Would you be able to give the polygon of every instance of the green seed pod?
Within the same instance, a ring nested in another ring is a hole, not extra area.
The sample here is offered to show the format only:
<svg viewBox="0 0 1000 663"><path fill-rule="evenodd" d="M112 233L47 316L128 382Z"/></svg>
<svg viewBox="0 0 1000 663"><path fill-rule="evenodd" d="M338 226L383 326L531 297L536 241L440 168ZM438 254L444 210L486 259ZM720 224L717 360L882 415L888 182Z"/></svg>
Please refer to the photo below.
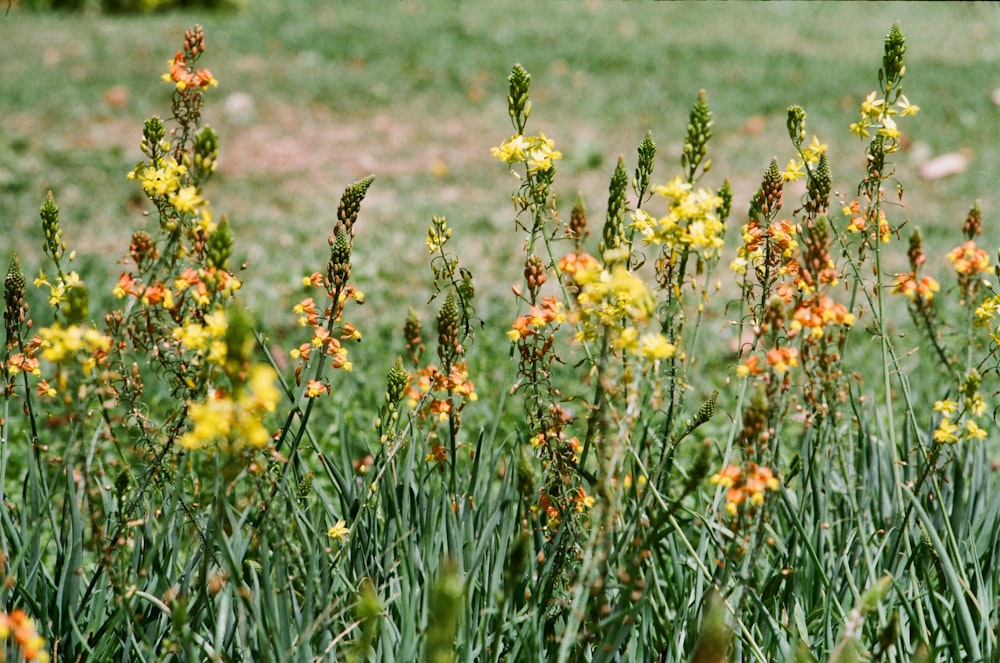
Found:
<svg viewBox="0 0 1000 663"><path fill-rule="evenodd" d="M4 322L6 337L6 342L9 347L16 343L20 335L20 329L24 321L26 306L24 301L25 287L24 277L17 253L13 253L11 258L4 282L4 299L5 303Z"/></svg>
<svg viewBox="0 0 1000 663"><path fill-rule="evenodd" d="M696 419L696 425L699 425L708 421L714 416L716 409L719 394L718 390L712 391L712 393L700 407Z"/></svg>
<svg viewBox="0 0 1000 663"><path fill-rule="evenodd" d="M832 186L832 179L828 160L825 153L820 155L818 163L807 182L807 190L808 198L806 204L806 211L813 214L821 214L828 208L830 191Z"/></svg>
<svg viewBox="0 0 1000 663"><path fill-rule="evenodd" d="M707 94L704 90L700 90L696 101L690 113L687 133L681 158L681 167L686 170L688 180L692 181L698 168L707 153L707 144L712 135L711 128L712 124L711 113L707 101Z"/></svg>
<svg viewBox="0 0 1000 663"><path fill-rule="evenodd" d="M343 194L337 210L338 225L343 225L352 240L355 235L353 227L357 219L361 204L369 187L374 181L374 175L370 175L353 183L347 187Z"/></svg>
<svg viewBox="0 0 1000 663"><path fill-rule="evenodd" d="M508 77L509 86L508 103L508 112L520 134L523 130L525 122L530 114L531 106L528 96L531 82L531 75L519 64L515 64L511 73Z"/></svg>
<svg viewBox="0 0 1000 663"><path fill-rule="evenodd" d="M160 144L165 136L165 128L161 120L157 117L151 117L145 121L143 131L143 140L141 144L141 148L143 152L152 158L160 152Z"/></svg>
<svg viewBox="0 0 1000 663"><path fill-rule="evenodd" d="M397 357L387 376L387 390L385 394L385 398L387 403L392 406L396 405L401 401L408 382L408 375L403 366L403 362L401 357Z"/></svg>
<svg viewBox="0 0 1000 663"><path fill-rule="evenodd" d="M438 355L443 363L448 363L456 354L460 354L459 333L459 315L455 294L450 292L438 314L437 319L438 341Z"/></svg>
<svg viewBox="0 0 1000 663"><path fill-rule="evenodd" d="M345 286L350 276L351 260L351 246L345 226L338 224L335 229L335 237L331 237L331 255L328 265L328 279L333 289Z"/></svg>
<svg viewBox="0 0 1000 663"><path fill-rule="evenodd" d="M193 162L196 176L199 181L207 180L216 170L219 143L218 134L210 127L206 126L199 131L195 138Z"/></svg>
<svg viewBox="0 0 1000 663"><path fill-rule="evenodd" d="M600 246L602 258L609 252L623 247L627 242L624 224L626 209L626 198L627 176L624 159L620 157L610 183L607 213L603 231L603 240Z"/></svg>
<svg viewBox="0 0 1000 663"><path fill-rule="evenodd" d="M226 215L222 215L219 223L213 232L209 235L207 243L207 262L209 266L221 270L225 270L232 252L233 242L233 235Z"/></svg>
<svg viewBox="0 0 1000 663"><path fill-rule="evenodd" d="M884 76L886 91L898 85L905 73L903 58L906 49L905 38L897 24L893 26L884 41L884 47L883 66L880 72L880 80Z"/></svg>
<svg viewBox="0 0 1000 663"><path fill-rule="evenodd" d="M40 214L42 221L44 240L43 249L58 264L65 250L65 245L62 241L62 235L59 218L59 210L56 205L51 191L49 191L43 204L40 209Z"/></svg>
<svg viewBox="0 0 1000 663"><path fill-rule="evenodd" d="M723 203L717 208L716 213L721 223L725 224L731 212L733 193L728 177L726 178L717 193Z"/></svg>
<svg viewBox="0 0 1000 663"><path fill-rule="evenodd" d="M656 149L656 145L652 138L652 132L648 131L638 149L638 165L635 172L635 179L634 186L638 194L644 193L648 189L652 172L653 172Z"/></svg>
<svg viewBox="0 0 1000 663"><path fill-rule="evenodd" d="M762 180L762 185L758 197L757 204L761 214L767 219L771 219L781 207L782 201L782 193L783 181L779 167L776 159L772 159L766 172Z"/></svg>
<svg viewBox="0 0 1000 663"><path fill-rule="evenodd" d="M412 307L408 309L408 315L403 328L403 333L406 344L406 351L407 359L411 362L413 366L419 366L425 346L422 337L422 325L415 311Z"/></svg>
<svg viewBox="0 0 1000 663"><path fill-rule="evenodd" d="M806 113L798 104L788 107L786 124L790 139L796 147L800 146L806 139L806 131L805 127Z"/></svg>

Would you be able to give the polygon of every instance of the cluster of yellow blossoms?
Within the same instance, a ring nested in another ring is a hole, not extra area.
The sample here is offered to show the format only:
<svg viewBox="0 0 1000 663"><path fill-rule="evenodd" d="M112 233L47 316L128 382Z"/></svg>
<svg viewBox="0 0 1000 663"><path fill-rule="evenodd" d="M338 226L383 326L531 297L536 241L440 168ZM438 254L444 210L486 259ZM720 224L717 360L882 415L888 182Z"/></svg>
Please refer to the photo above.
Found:
<svg viewBox="0 0 1000 663"><path fill-rule="evenodd" d="M259 449L265 447L271 439L271 435L263 423L264 416L275 411L281 393L275 385L277 375L270 366L258 364L250 367L245 381L233 394L217 389L210 392L206 401L189 403L189 416L192 428L180 438L179 443L186 449L202 449L214 447L223 452L237 453L249 446Z"/></svg>
<svg viewBox="0 0 1000 663"><path fill-rule="evenodd" d="M878 97L877 91L872 91L861 104L859 121L850 125L850 131L860 138L867 138L871 136L871 129L878 135L897 141L900 137L900 133L893 118L897 116L915 115L919 110L918 106L910 103L905 95L900 94L892 105L886 103L886 99ZM893 151L887 148L886 152Z"/></svg>
<svg viewBox="0 0 1000 663"><path fill-rule="evenodd" d="M602 267L596 259L586 254L570 254L559 261L558 268L570 276L578 289L577 296L578 310L573 314L579 326L577 341L591 341L597 339L604 329L609 330L612 346L616 349L649 360L668 359L676 353L676 346L657 331L641 331L652 321L656 306L656 299L643 280L630 271L621 262Z"/></svg>
<svg viewBox="0 0 1000 663"><path fill-rule="evenodd" d="M499 160L510 165L525 163L529 174L546 172L552 169L554 162L562 158L562 153L554 149L554 142L540 132L538 136L527 136L516 134L506 139L500 146L491 148L491 154Z"/></svg>
<svg viewBox="0 0 1000 663"><path fill-rule="evenodd" d="M939 422L933 433L933 439L939 443L955 444L961 441L986 439L987 432L975 421L986 413L986 404L979 391L981 377L974 369L963 379L960 389L960 401L948 399L934 402L933 410L941 416Z"/></svg>
<svg viewBox="0 0 1000 663"><path fill-rule="evenodd" d="M669 213L657 219L641 209L634 212L631 227L638 232L644 243L663 246L668 251L687 249L695 250L704 260L718 256L723 246L724 225L717 212L723 204L722 198L708 188L696 189L680 175L666 184L654 187L655 194L667 199Z"/></svg>

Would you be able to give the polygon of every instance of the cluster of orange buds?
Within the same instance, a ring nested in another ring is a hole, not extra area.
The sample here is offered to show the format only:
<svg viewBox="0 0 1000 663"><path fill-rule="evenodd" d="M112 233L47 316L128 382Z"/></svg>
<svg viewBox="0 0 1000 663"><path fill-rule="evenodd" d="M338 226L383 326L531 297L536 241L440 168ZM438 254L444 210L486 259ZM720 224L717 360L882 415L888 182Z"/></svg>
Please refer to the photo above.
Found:
<svg viewBox="0 0 1000 663"><path fill-rule="evenodd" d="M780 485L780 481L769 468L753 463L749 463L746 468L731 464L726 466L719 472L710 477L709 482L727 489L725 511L732 516L736 516L748 501L752 507L758 507L763 504L766 491L776 491Z"/></svg>
<svg viewBox="0 0 1000 663"><path fill-rule="evenodd" d="M31 374L36 377L41 376L40 363L38 355L42 345L42 338L35 334L31 339L22 345L21 351L12 353L8 357L5 363L0 360L0 368L7 379L7 383L4 387L6 395L10 396L15 393L15 376L21 373ZM46 382L46 395L49 389Z"/></svg>
<svg viewBox="0 0 1000 663"><path fill-rule="evenodd" d="M542 494L537 502L531 507L531 511L543 513L546 519L546 527L550 532L555 531L562 520L565 509L569 509L578 513L583 513L592 507L596 503L596 499L587 493L584 487L580 486L570 492L566 499L558 499L548 494Z"/></svg>
<svg viewBox="0 0 1000 663"><path fill-rule="evenodd" d="M45 649L44 638L38 633L33 620L22 610L16 609L10 613L0 612L0 641L13 640L12 644L20 651L20 657L15 659L30 662L47 663L51 660L49 654ZM0 660L5 658L1 649L0 651Z"/></svg>
<svg viewBox="0 0 1000 663"><path fill-rule="evenodd" d="M790 368L799 366L799 352L797 348L787 346L770 348L764 355L764 360L769 368L779 375L784 375ZM760 375L764 373L765 369L761 362L761 356L753 355L737 367L736 372L739 377L746 377L752 375Z"/></svg>
<svg viewBox="0 0 1000 663"><path fill-rule="evenodd" d="M848 327L854 324L855 316L844 305L836 302L828 296L820 295L811 299L800 302L793 313L790 325L789 337L793 337L801 331L806 330L808 338L823 338L825 326L839 326Z"/></svg>
<svg viewBox="0 0 1000 663"><path fill-rule="evenodd" d="M798 275L800 268L795 255L799 245L797 238L800 230L798 225L787 219L781 219L771 222L765 229L757 219L748 222L742 229L743 245L738 250L737 258L730 266L736 273L744 273L751 268L759 274L768 273L771 278L782 276L794 278Z"/></svg>
<svg viewBox="0 0 1000 663"><path fill-rule="evenodd" d="M969 239L948 253L947 258L952 264L958 276L959 287L963 297L971 297L978 288L981 282L979 274L990 271L991 267L988 255L985 250L978 247L973 239Z"/></svg>
<svg viewBox="0 0 1000 663"><path fill-rule="evenodd" d="M956 272L961 275L972 275L989 271L990 269L989 258L985 250L978 248L974 240L968 240L960 246L955 248L947 254L947 258L953 265Z"/></svg>
<svg viewBox="0 0 1000 663"><path fill-rule="evenodd" d="M901 273L896 275L896 280L892 288L892 293L901 294L912 302L919 304L926 304L932 301L935 293L940 292L940 285L935 279L929 276L918 276L913 271L905 274Z"/></svg>
<svg viewBox="0 0 1000 663"><path fill-rule="evenodd" d="M242 283L227 271L216 267L197 268L185 268L174 282L174 288L180 297L186 292L190 292L198 306L207 306L212 303L213 293L224 298L229 296L242 287Z"/></svg>
<svg viewBox="0 0 1000 663"><path fill-rule="evenodd" d="M873 213L862 213L858 200L853 200L842 208L842 214L849 219L847 230L851 234L864 232L871 229L872 223L875 219ZM892 230L883 211L879 210L877 215L877 239L883 243L888 243L892 235ZM873 231L872 238L873 242L876 237L876 233Z"/></svg>
<svg viewBox="0 0 1000 663"><path fill-rule="evenodd" d="M407 390L408 404L409 408L416 408L426 396L429 396L421 409L421 416L433 416L444 422L453 412L462 408L464 403L456 407L451 396L459 396L466 401L473 402L478 399L473 383L468 379L467 363L463 362L456 362L447 374L443 372L433 363L419 369L416 380L412 380Z"/></svg>
<svg viewBox="0 0 1000 663"><path fill-rule="evenodd" d="M600 264L596 258L585 252L569 253L558 261L557 266L560 272L570 275L572 277L579 273L586 273L600 268Z"/></svg>
<svg viewBox="0 0 1000 663"><path fill-rule="evenodd" d="M511 329L507 332L507 336L515 343L541 333L540 330L551 324L561 324L566 321L566 315L563 309L563 305L553 297L544 297L539 305L532 306L527 314L518 317Z"/></svg>

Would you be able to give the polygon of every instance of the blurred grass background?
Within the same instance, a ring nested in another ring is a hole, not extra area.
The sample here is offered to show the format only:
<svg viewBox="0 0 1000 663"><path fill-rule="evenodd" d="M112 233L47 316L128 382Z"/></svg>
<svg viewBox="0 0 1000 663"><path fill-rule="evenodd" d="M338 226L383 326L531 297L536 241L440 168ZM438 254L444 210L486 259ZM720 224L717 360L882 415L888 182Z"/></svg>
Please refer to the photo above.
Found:
<svg viewBox="0 0 1000 663"><path fill-rule="evenodd" d="M1000 85L1000 10L989 4L736 3L732 4L561 2L431 2L367 3L247 0L239 10L103 16L86 13L33 13L15 5L0 21L3 92L0 96L0 218L4 232L3 260L16 249L30 275L41 266L38 208L49 189L62 209L64 236L95 299L110 291L132 230L149 224L140 190L124 176L138 162L142 119L169 114L170 87L159 80L189 25L204 24L208 49L201 61L222 84L209 92L204 118L221 134L220 171L205 192L217 214L227 212L237 236L236 263L247 260L247 298L272 328L294 321L288 310L303 274L324 269L337 200L347 184L371 172L378 176L362 208L354 259L354 280L370 297L361 317L369 333L387 334L401 325L408 305L420 309L430 293L424 238L432 213L448 217L462 261L476 273L481 316L510 322L509 286L521 278L510 193L516 183L488 150L512 132L506 112L506 76L517 61L533 74L531 132L544 131L565 154L555 180L564 216L578 189L584 193L595 233L602 224L608 179L620 153L634 169L636 147L648 129L659 146L655 182L674 176L690 108L700 88L707 90L715 122L709 154L715 165L706 182L717 186L728 175L735 189L733 225L743 224L748 201L772 155L783 166L792 155L785 128L786 107L797 102L808 112L808 131L830 145L835 190L850 198L863 169L863 145L847 131L862 98L876 87L883 37L897 19L908 39L906 93L922 110L902 126L912 142L896 162L908 205L892 219L921 226L931 251L957 245L961 222L973 199L983 200L987 246L998 246L996 184L1000 170L1000 111L989 97ZM929 157L961 150L971 157L966 174L921 182L915 168ZM800 195L790 186L786 201Z"/></svg>

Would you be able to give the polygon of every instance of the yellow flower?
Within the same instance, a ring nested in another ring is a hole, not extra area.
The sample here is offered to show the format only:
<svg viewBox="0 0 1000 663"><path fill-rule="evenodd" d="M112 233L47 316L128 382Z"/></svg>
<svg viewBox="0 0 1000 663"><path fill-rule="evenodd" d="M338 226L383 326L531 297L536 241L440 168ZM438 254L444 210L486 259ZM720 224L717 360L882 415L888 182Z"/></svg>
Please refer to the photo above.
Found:
<svg viewBox="0 0 1000 663"><path fill-rule="evenodd" d="M986 438L987 432L982 428L972 419L967 419L965 423L965 430L963 434L963 439L976 439L981 440Z"/></svg>
<svg viewBox="0 0 1000 663"><path fill-rule="evenodd" d="M806 147L803 150L805 157L809 163L816 163L821 155L827 152L828 146L827 144L821 144L817 136L813 135L812 142Z"/></svg>
<svg viewBox="0 0 1000 663"><path fill-rule="evenodd" d="M327 531L328 536L339 541L345 541L349 538L350 530L346 525L346 520L340 519L332 526Z"/></svg>
<svg viewBox="0 0 1000 663"><path fill-rule="evenodd" d="M910 103L905 95L901 95L895 104L899 107L901 116L914 115L920 111L919 106Z"/></svg>
<svg viewBox="0 0 1000 663"><path fill-rule="evenodd" d="M790 159L782 176L783 181L792 182L799 180L806 175L803 162L797 161L794 159Z"/></svg>
<svg viewBox="0 0 1000 663"><path fill-rule="evenodd" d="M937 428L933 434L933 438L936 442L943 443L955 443L959 440L956 434L958 427L947 417L943 417Z"/></svg>
<svg viewBox="0 0 1000 663"><path fill-rule="evenodd" d="M173 207L180 213L192 214L196 212L197 208L205 204L205 199L200 196L196 187L192 186L186 186L181 188L175 193L169 196L168 200Z"/></svg>
<svg viewBox="0 0 1000 663"><path fill-rule="evenodd" d="M530 147L530 143L523 135L517 134L505 140L500 146L491 148L491 154L499 160L509 164L519 163L525 161L527 152Z"/></svg>
<svg viewBox="0 0 1000 663"><path fill-rule="evenodd" d="M668 342L665 336L660 333L648 333L641 336L638 343L639 353L645 357L653 360L670 358L676 353L676 346Z"/></svg>

